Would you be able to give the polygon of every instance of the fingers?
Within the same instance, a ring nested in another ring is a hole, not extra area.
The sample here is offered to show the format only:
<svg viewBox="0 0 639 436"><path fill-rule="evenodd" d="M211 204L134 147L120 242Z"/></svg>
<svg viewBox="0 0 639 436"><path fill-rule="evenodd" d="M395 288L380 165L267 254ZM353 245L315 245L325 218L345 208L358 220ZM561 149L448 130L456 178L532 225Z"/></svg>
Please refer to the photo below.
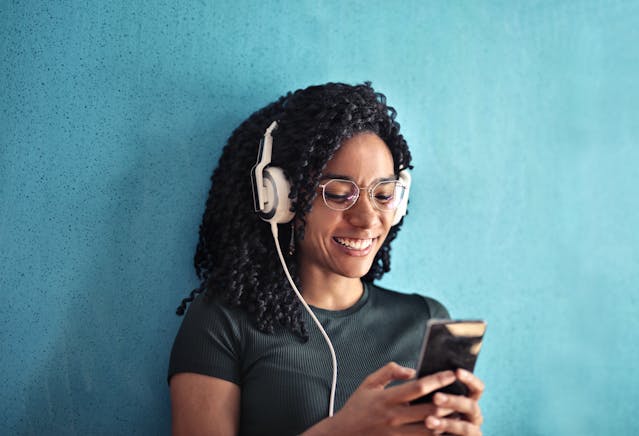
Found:
<svg viewBox="0 0 639 436"><path fill-rule="evenodd" d="M414 377L415 373L413 369L401 366L394 362L390 362L364 379L361 386L364 386L370 388L383 388L394 380L406 380Z"/></svg>
<svg viewBox="0 0 639 436"><path fill-rule="evenodd" d="M468 397L475 400L479 400L479 399L483 393L485 386L483 382L473 374L471 372L461 369L457 369L456 374L457 378L461 381L467 386L469 390Z"/></svg>
<svg viewBox="0 0 639 436"><path fill-rule="evenodd" d="M440 434L444 433L456 435L473 436L481 436L482 434L480 429L477 425L461 420L438 418L431 416L426 419L426 427L434 432L434 434Z"/></svg>
<svg viewBox="0 0 639 436"><path fill-rule="evenodd" d="M431 436L441 434L438 432L434 432L426 428L422 419L422 421L418 424L414 424L404 425L393 429L391 434L396 435L409 436Z"/></svg>
<svg viewBox="0 0 639 436"><path fill-rule="evenodd" d="M423 425L424 419L429 416L444 417L454 412L454 410L442 407L438 407L431 403L409 405L404 404L391 407L387 409L387 421L390 426L399 426L411 423L420 423L423 429Z"/></svg>
<svg viewBox="0 0 639 436"><path fill-rule="evenodd" d="M434 432L432 434L447 434L471 436L481 436L481 431L480 427L483 422L483 417L478 402L485 388L484 383L468 371L458 369L455 373L456 378L463 382L469 388L468 397L462 396L445 394L440 392L436 393L433 397L433 403L440 410L444 408L452 410L456 412L448 416L442 417L438 415L429 416L426 420L426 427ZM464 419L459 419L460 415Z"/></svg>
<svg viewBox="0 0 639 436"><path fill-rule="evenodd" d="M436 393L433 398L433 403L440 408L446 408L464 415L467 421L475 425L480 426L483 422L483 417L477 401L463 396L449 395L441 393Z"/></svg>
<svg viewBox="0 0 639 436"><path fill-rule="evenodd" d="M418 424L412 424L404 425L400 427L393 428L391 433L388 434L407 436L430 436L439 435L443 433L436 430L434 431L427 428L426 429L423 421ZM468 433L474 436L474 433Z"/></svg>
<svg viewBox="0 0 639 436"><path fill-rule="evenodd" d="M455 381L455 374L451 371L442 371L404 384L387 389L390 401L400 403L405 402L409 402L450 384Z"/></svg>

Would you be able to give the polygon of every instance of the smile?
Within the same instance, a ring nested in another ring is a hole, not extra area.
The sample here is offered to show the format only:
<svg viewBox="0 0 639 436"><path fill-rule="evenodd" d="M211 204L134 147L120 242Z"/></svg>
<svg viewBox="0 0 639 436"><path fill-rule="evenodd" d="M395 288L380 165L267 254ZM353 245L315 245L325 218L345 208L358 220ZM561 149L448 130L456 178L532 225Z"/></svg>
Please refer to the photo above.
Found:
<svg viewBox="0 0 639 436"><path fill-rule="evenodd" d="M334 237L333 239L338 243L343 246L351 250L355 250L359 251L368 249L372 244L374 240L370 238L366 239L356 239L348 238Z"/></svg>

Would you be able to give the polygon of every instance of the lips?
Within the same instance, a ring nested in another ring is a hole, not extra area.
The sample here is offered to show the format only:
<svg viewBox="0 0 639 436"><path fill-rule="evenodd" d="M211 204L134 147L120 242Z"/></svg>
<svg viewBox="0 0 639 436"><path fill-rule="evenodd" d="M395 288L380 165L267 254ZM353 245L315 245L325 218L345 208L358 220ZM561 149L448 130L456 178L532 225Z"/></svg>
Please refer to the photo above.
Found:
<svg viewBox="0 0 639 436"><path fill-rule="evenodd" d="M338 237L332 238L339 244L345 247L350 250L362 251L368 249L373 243L373 238L361 239L350 238Z"/></svg>

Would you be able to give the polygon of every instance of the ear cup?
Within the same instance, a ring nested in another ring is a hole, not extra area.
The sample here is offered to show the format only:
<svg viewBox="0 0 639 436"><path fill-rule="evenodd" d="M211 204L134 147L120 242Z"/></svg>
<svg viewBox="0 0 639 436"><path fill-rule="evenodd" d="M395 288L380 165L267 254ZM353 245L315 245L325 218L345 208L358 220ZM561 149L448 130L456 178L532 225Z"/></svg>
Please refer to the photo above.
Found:
<svg viewBox="0 0 639 436"><path fill-rule="evenodd" d="M293 218L294 214L291 210L291 200L289 199L290 187L288 180L286 178L282 169L278 167L268 167L263 170L263 179L264 191L266 194L265 208L260 211L259 215L264 221L282 224L290 222Z"/></svg>
<svg viewBox="0 0 639 436"><path fill-rule="evenodd" d="M392 225L397 225L406 214L407 212L407 206L411 181L410 173L406 170L402 170L399 174L399 179L404 185L406 187L402 199L395 212L394 219Z"/></svg>

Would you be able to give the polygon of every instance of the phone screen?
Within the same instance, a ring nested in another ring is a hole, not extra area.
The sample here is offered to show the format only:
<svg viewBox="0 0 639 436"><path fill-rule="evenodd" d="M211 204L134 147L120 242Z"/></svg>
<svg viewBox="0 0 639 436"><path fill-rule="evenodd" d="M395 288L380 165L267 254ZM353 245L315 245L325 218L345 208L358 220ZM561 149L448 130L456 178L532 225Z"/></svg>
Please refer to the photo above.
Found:
<svg viewBox="0 0 639 436"><path fill-rule="evenodd" d="M421 377L441 371L462 368L472 372L474 368L481 346L486 327L486 322L479 320L443 320L436 319L428 321L417 370L417 377ZM456 382L437 391L456 395L467 395L468 391L465 385L459 381ZM413 401L413 403L431 402L435 391L425 396Z"/></svg>

